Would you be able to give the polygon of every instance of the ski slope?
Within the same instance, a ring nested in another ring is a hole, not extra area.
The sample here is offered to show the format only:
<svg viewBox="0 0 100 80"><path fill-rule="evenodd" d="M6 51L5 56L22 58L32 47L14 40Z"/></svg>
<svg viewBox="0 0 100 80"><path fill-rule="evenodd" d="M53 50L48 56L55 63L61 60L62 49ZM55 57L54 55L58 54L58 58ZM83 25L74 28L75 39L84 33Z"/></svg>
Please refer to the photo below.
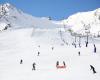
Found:
<svg viewBox="0 0 100 80"><path fill-rule="evenodd" d="M94 44L90 43L87 49L84 44L82 46L80 49L79 47L75 48L71 45L61 45L63 42L58 32L59 32L59 29L35 29L35 30L32 28L24 28L20 29L14 29L1 32L0 33L0 80L100 80L100 45L99 40L96 44L95 42L97 49L97 53L94 53L93 50L93 45ZM60 61L60 65L62 65L62 62L65 61L67 66L66 69L57 69L56 66L56 61ZM90 64L94 66L97 72L96 74L93 74L92 70L90 70ZM34 71L32 71L32 65L34 61L36 64L36 70ZM68 40L69 43L73 41L71 37L71 36L68 35L70 40ZM78 51L82 52L80 56L78 56ZM23 64L20 64L20 60L23 59ZM37 54L39 50L40 54L38 57ZM50 49L54 46L54 50Z"/></svg>

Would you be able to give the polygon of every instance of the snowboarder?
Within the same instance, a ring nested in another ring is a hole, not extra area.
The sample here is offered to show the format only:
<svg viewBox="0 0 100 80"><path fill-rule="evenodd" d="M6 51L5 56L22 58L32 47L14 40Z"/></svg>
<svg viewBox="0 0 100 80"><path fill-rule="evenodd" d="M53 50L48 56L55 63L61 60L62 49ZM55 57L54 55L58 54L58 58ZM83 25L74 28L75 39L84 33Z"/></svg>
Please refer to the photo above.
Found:
<svg viewBox="0 0 100 80"><path fill-rule="evenodd" d="M96 47L94 43L94 53L96 53Z"/></svg>
<svg viewBox="0 0 100 80"><path fill-rule="evenodd" d="M78 53L79 57L80 55L80 50Z"/></svg>
<svg viewBox="0 0 100 80"><path fill-rule="evenodd" d="M24 63L23 62L22 58L20 61L20 64Z"/></svg>
<svg viewBox="0 0 100 80"><path fill-rule="evenodd" d="M33 66L32 70L36 70L36 66L35 68L36 63L35 62L31 65Z"/></svg>
<svg viewBox="0 0 100 80"><path fill-rule="evenodd" d="M89 70L92 70L94 74L96 73L95 68L91 65L90 64L91 69Z"/></svg>
<svg viewBox="0 0 100 80"><path fill-rule="evenodd" d="M38 52L38 57L40 53L41 52Z"/></svg>

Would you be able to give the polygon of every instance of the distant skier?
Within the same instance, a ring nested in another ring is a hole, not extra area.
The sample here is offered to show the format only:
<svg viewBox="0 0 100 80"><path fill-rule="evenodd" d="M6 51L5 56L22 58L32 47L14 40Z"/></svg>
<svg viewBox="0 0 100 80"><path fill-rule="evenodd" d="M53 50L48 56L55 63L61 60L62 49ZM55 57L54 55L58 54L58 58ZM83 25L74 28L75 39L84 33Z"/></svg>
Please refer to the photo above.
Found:
<svg viewBox="0 0 100 80"><path fill-rule="evenodd" d="M20 63L21 64L23 64L23 60L21 58Z"/></svg>
<svg viewBox="0 0 100 80"><path fill-rule="evenodd" d="M80 55L80 50L78 53L79 57Z"/></svg>
<svg viewBox="0 0 100 80"><path fill-rule="evenodd" d="M95 68L91 65L90 64L91 69L89 70L92 70L94 74L96 73Z"/></svg>
<svg viewBox="0 0 100 80"><path fill-rule="evenodd" d="M76 44L74 44L74 45L76 49Z"/></svg>
<svg viewBox="0 0 100 80"><path fill-rule="evenodd" d="M54 50L54 47L52 47L52 50Z"/></svg>
<svg viewBox="0 0 100 80"><path fill-rule="evenodd" d="M32 65L33 69L32 67L32 70L36 70L36 66L35 68L36 63L34 62Z"/></svg>
<svg viewBox="0 0 100 80"><path fill-rule="evenodd" d="M40 52L38 52L38 57L40 54Z"/></svg>
<svg viewBox="0 0 100 80"><path fill-rule="evenodd" d="M96 53L96 47L94 43L94 53Z"/></svg>
<svg viewBox="0 0 100 80"><path fill-rule="evenodd" d="M86 47L88 47L88 42L84 42L86 43Z"/></svg>
<svg viewBox="0 0 100 80"><path fill-rule="evenodd" d="M79 42L79 47L81 47L81 44Z"/></svg>
<svg viewBox="0 0 100 80"><path fill-rule="evenodd" d="M76 48L76 45L73 41L72 45Z"/></svg>
<svg viewBox="0 0 100 80"><path fill-rule="evenodd" d="M37 46L40 48L40 45Z"/></svg>

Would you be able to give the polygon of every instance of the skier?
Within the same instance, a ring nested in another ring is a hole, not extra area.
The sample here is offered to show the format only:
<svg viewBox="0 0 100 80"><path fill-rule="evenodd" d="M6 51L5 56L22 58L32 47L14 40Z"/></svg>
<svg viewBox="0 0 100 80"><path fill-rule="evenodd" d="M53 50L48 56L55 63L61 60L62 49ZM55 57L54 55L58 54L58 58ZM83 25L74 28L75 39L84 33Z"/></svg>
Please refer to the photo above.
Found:
<svg viewBox="0 0 100 80"><path fill-rule="evenodd" d="M94 47L94 53L96 53L96 47Z"/></svg>
<svg viewBox="0 0 100 80"><path fill-rule="evenodd" d="M38 57L40 53L41 52L38 52Z"/></svg>
<svg viewBox="0 0 100 80"><path fill-rule="evenodd" d="M74 45L76 49L76 44L74 44Z"/></svg>
<svg viewBox="0 0 100 80"><path fill-rule="evenodd" d="M52 51L54 48L55 47L52 47Z"/></svg>
<svg viewBox="0 0 100 80"><path fill-rule="evenodd" d="M35 65L36 65L35 61L32 65L33 66L32 70L36 70Z"/></svg>
<svg viewBox="0 0 100 80"><path fill-rule="evenodd" d="M94 53L96 53L96 47L94 43Z"/></svg>
<svg viewBox="0 0 100 80"><path fill-rule="evenodd" d="M95 68L91 65L90 64L91 69L89 70L92 70L94 74L96 73Z"/></svg>
<svg viewBox="0 0 100 80"><path fill-rule="evenodd" d="M79 57L80 55L80 50L78 53Z"/></svg>
<svg viewBox="0 0 100 80"><path fill-rule="evenodd" d="M84 42L86 43L86 47L88 47L88 42Z"/></svg>
<svg viewBox="0 0 100 80"><path fill-rule="evenodd" d="M22 58L20 61L20 64L24 63L23 62Z"/></svg>
<svg viewBox="0 0 100 80"><path fill-rule="evenodd" d="M79 42L79 46L81 49L81 44Z"/></svg>
<svg viewBox="0 0 100 80"><path fill-rule="evenodd" d="M40 48L40 45L37 46Z"/></svg>

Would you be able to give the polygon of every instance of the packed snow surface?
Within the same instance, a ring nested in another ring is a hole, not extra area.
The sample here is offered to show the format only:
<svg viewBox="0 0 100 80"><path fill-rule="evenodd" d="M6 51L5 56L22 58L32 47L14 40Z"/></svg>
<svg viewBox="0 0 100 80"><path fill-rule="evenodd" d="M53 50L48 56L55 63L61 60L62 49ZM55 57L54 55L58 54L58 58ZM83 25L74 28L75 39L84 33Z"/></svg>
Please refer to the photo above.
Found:
<svg viewBox="0 0 100 80"><path fill-rule="evenodd" d="M46 17L40 18L34 17L25 13L18 9L8 3L0 5L0 80L100 80L100 38L98 37L94 38L93 35L91 38L89 35L89 42L88 47L85 47L86 37L81 37L80 41L78 36L75 43L75 37L70 34L66 28L66 26L68 30L70 28L75 32L82 33L83 35L84 29L84 28L89 26L91 34L95 34L97 35L100 30L100 9L95 10L90 12L82 13L78 13L69 17L67 20L59 21L54 21L49 18L44 18ZM56 66L56 62L59 61L59 65L63 67L63 62L64 60L66 64L66 68L57 69ZM36 65L35 66L37 70L32 70L32 65L35 61ZM95 75L90 67L92 64L96 71ZM94 52L94 43L95 45L97 50L95 54ZM20 63L21 58L23 61L21 65ZM7 27L8 26L7 30L3 30ZM79 41L81 46L80 48L79 46ZM78 53L80 50L80 56ZM76 47L75 49L75 45L76 43ZM38 52L40 52L39 56Z"/></svg>
<svg viewBox="0 0 100 80"><path fill-rule="evenodd" d="M83 44L80 49L79 47L76 48L70 44L71 45L65 45L67 44L61 45L63 43L60 38L58 33L59 29L50 30L38 29L33 30L33 28L28 28L30 29L18 29L5 31L1 33L0 34L0 80L41 80L82 80L100 80L100 44L99 42L95 43L95 44L97 48L97 53L94 53L93 50L93 44L91 43L90 42L87 48ZM66 65L66 69L57 69L56 66L56 61L59 61L60 65L63 65L63 61L65 61ZM94 66L97 73L95 74L94 75L91 69L90 71L90 65L92 65ZM36 69L35 71L33 70L32 72L32 65L35 61L36 65ZM23 64L20 64L20 60L22 59L23 60ZM80 56L78 56L78 51L80 51L81 52ZM39 57L38 55L38 50L40 53ZM52 47L54 47L54 48L52 51Z"/></svg>

